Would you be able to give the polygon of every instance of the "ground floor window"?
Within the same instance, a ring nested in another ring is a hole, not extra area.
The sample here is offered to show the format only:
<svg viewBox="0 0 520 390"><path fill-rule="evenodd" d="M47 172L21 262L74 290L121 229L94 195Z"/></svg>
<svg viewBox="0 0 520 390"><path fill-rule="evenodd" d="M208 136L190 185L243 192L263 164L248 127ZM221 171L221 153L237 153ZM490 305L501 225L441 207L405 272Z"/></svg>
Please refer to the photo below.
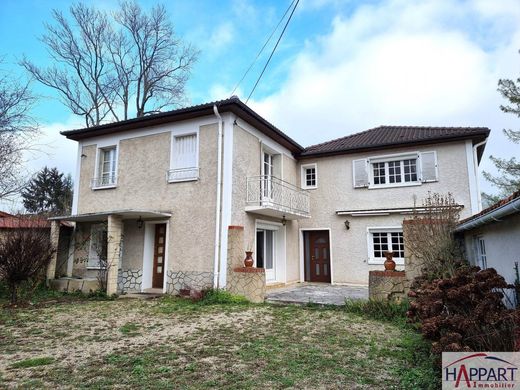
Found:
<svg viewBox="0 0 520 390"><path fill-rule="evenodd" d="M476 246L477 260L477 265L479 265L482 269L486 269L487 267L487 258L486 253L485 242L483 237L476 237L475 242Z"/></svg>
<svg viewBox="0 0 520 390"><path fill-rule="evenodd" d="M369 228L368 232L369 242L368 248L369 250L369 263L376 264L380 264L384 263L385 259L384 253L388 251L392 251L394 260L398 264L404 264L404 240L402 228Z"/></svg>
<svg viewBox="0 0 520 390"><path fill-rule="evenodd" d="M107 254L107 227L105 223L91 225L90 242L89 253L87 265L88 268L103 268L106 266Z"/></svg>

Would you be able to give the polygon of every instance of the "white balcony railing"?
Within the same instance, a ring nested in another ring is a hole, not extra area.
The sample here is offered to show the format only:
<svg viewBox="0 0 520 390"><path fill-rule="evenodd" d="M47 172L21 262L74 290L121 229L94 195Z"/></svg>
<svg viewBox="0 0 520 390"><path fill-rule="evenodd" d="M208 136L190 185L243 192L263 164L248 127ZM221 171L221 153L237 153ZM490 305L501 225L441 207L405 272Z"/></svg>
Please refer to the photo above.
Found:
<svg viewBox="0 0 520 390"><path fill-rule="evenodd" d="M188 168L172 169L168 170L168 181L171 182L190 181L199 179L199 167L191 167L193 168Z"/></svg>
<svg viewBox="0 0 520 390"><path fill-rule="evenodd" d="M115 187L117 183L117 176L115 175L104 175L100 177L96 177L91 180L91 187L95 189L100 188Z"/></svg>
<svg viewBox="0 0 520 390"><path fill-rule="evenodd" d="M247 197L246 201L248 206L254 206L267 209L272 209L284 213L297 216L306 217L310 217L310 197L309 192L273 176L256 176L247 178Z"/></svg>

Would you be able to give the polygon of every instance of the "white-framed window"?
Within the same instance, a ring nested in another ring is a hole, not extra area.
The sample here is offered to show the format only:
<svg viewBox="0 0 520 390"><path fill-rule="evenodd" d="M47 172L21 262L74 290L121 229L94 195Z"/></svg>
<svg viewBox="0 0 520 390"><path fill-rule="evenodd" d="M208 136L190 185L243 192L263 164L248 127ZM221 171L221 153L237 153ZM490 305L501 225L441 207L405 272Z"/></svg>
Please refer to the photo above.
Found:
<svg viewBox="0 0 520 390"><path fill-rule="evenodd" d="M484 238L481 236L475 238L476 251L477 257L477 265L481 267L482 269L486 269L487 267L487 260L485 244Z"/></svg>
<svg viewBox="0 0 520 390"><path fill-rule="evenodd" d="M392 187L421 185L425 183L438 181L438 173L437 156L436 151L428 151L424 152L412 152L389 155L369 157L352 161L353 177L353 188L367 188L371 189Z"/></svg>
<svg viewBox="0 0 520 390"><path fill-rule="evenodd" d="M317 188L318 184L317 167L317 163L309 164L302 165L301 170L301 178L302 188L307 189L312 189Z"/></svg>
<svg viewBox="0 0 520 390"><path fill-rule="evenodd" d="M418 159L416 156L415 158L401 159L371 163L372 173L372 182L374 186L390 186L409 183L410 184L419 183L417 169L418 163Z"/></svg>
<svg viewBox="0 0 520 390"><path fill-rule="evenodd" d="M107 188L112 188L116 186L117 182L117 146L110 146L108 147L103 147L98 149L98 162L96 171L96 175L92 181L92 189Z"/></svg>
<svg viewBox="0 0 520 390"><path fill-rule="evenodd" d="M90 238L89 254L87 264L87 268L98 269L106 267L107 255L107 248L108 242L107 227L105 223L100 223L91 225Z"/></svg>
<svg viewBox="0 0 520 390"><path fill-rule="evenodd" d="M376 227L372 228L368 228L368 246L369 264L383 264L385 260L384 252L393 251L393 258L396 264L403 265L404 263L404 241L403 232L401 227Z"/></svg>
<svg viewBox="0 0 520 390"><path fill-rule="evenodd" d="M172 136L172 153L171 168L168 172L168 182L176 182L198 180L199 176L199 163L198 165L199 153L198 136L196 132L192 134L176 135Z"/></svg>

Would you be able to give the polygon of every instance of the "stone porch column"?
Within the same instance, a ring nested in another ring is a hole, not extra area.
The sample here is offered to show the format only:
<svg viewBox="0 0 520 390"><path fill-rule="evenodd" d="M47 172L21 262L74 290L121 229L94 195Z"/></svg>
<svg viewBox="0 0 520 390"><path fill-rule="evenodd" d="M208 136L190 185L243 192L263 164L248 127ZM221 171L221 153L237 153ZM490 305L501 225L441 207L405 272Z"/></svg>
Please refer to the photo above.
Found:
<svg viewBox="0 0 520 390"><path fill-rule="evenodd" d="M46 274L47 286L49 283L48 281L55 278L58 254L59 243L60 225L60 220L52 220L50 228L50 238L51 244L54 250L54 252L48 265Z"/></svg>
<svg viewBox="0 0 520 390"><path fill-rule="evenodd" d="M111 295L117 293L118 272L120 259L122 235L122 220L120 216L116 215L108 215L107 238L107 292L106 290L107 295Z"/></svg>

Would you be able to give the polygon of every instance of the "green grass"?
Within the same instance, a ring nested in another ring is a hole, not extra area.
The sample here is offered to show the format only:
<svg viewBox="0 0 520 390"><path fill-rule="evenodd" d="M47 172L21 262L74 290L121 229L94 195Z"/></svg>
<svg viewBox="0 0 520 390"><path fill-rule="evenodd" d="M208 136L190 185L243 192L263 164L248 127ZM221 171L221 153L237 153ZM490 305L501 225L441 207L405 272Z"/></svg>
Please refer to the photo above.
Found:
<svg viewBox="0 0 520 390"><path fill-rule="evenodd" d="M406 321L406 313L408 310L409 305L408 301L404 300L400 302L391 302L379 300L358 300L346 299L344 308L347 312L380 321L384 321L393 322L397 324L404 324Z"/></svg>
<svg viewBox="0 0 520 390"><path fill-rule="evenodd" d="M437 375L429 358L429 347L415 331L393 316L384 315L385 320L373 320L374 311L356 303L356 309L308 306L254 305L232 295L218 291L197 302L171 297L148 301L129 300L90 302L80 305L58 305L31 311L35 321L18 318L12 322L0 323L0 361L8 358L7 346L15 346L25 356L32 351L56 357L51 367L42 366L37 373L29 370L1 371L2 386L15 387L41 381L41 387L100 388L114 387L164 389L171 388L205 389L304 388L351 388L364 387L394 389L432 389L438 387ZM49 349L53 344L73 355L87 347L98 346L86 359L75 359L72 367ZM23 316L32 310L18 310L17 316Z"/></svg>
<svg viewBox="0 0 520 390"><path fill-rule="evenodd" d="M47 365L54 363L54 358L50 357L40 357L38 358L32 358L23 360L13 363L10 367L14 369L35 367Z"/></svg>
<svg viewBox="0 0 520 390"><path fill-rule="evenodd" d="M130 322L127 323L119 328L120 332L125 335L132 336L132 335L136 335L139 333L140 325Z"/></svg>

